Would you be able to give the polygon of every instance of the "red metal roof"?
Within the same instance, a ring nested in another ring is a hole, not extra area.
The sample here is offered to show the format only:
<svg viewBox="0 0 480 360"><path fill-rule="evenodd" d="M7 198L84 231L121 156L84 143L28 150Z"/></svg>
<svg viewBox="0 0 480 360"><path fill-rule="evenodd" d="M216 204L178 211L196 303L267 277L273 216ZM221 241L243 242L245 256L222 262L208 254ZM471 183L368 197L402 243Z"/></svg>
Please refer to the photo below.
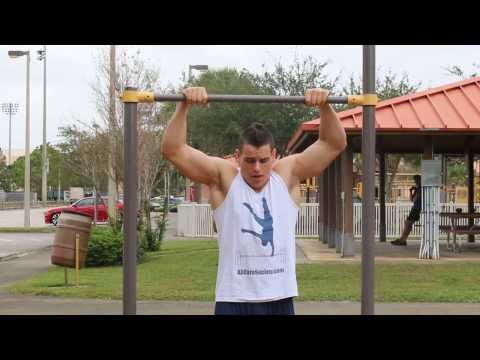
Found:
<svg viewBox="0 0 480 360"><path fill-rule="evenodd" d="M379 102L376 107L375 115L377 132L390 132L394 131L417 132L428 130L436 130L442 132L480 132L480 76L430 89L420 92ZM362 131L362 106L337 113L347 133ZM287 148L289 149L299 140L303 133L317 131L321 118L302 123L289 142Z"/></svg>

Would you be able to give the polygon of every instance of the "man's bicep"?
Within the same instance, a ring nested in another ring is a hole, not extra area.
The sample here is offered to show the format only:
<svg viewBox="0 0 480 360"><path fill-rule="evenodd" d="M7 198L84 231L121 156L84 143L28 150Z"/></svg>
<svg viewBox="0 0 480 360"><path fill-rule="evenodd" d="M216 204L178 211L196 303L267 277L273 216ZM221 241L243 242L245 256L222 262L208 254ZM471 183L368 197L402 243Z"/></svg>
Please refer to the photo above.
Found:
<svg viewBox="0 0 480 360"><path fill-rule="evenodd" d="M341 152L337 149L331 147L328 143L321 141L317 141L311 145L301 153L296 155L292 171L295 177L300 181L320 175L331 162L336 159Z"/></svg>
<svg viewBox="0 0 480 360"><path fill-rule="evenodd" d="M169 156L168 160L172 162L179 170L183 175L195 182L199 182L207 185L218 182L220 177L220 173L218 165L218 160L223 160L221 159L209 156L202 152L187 145L174 154Z"/></svg>

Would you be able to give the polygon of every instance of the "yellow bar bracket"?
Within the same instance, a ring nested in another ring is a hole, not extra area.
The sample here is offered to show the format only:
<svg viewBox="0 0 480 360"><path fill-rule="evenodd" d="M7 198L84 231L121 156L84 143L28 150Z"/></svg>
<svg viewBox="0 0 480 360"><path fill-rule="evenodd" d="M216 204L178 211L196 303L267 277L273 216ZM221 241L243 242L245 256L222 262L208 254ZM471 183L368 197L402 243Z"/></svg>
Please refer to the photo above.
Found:
<svg viewBox="0 0 480 360"><path fill-rule="evenodd" d="M154 92L139 91L125 90L122 95L121 97L121 101L125 103L143 103L154 102Z"/></svg>
<svg viewBox="0 0 480 360"><path fill-rule="evenodd" d="M374 106L378 104L378 96L375 94L365 94L361 95L349 95L348 98L348 105L366 106L370 105Z"/></svg>

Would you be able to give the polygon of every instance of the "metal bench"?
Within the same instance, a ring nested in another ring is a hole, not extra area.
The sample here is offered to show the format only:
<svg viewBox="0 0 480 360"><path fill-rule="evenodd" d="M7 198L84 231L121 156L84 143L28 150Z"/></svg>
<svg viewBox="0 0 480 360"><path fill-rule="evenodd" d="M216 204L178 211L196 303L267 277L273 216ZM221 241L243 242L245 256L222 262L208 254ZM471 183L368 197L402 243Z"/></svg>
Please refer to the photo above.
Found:
<svg viewBox="0 0 480 360"><path fill-rule="evenodd" d="M474 225L471 226L467 225L458 225L458 221L461 219L475 219L480 218L480 213L442 213L439 215L449 217L451 225L441 225L439 230L447 231L447 249L452 249L454 253L457 252L461 252L461 241L457 242L457 235L475 235L480 234L480 225ZM452 246L450 246L450 233L454 234L453 235L453 239Z"/></svg>

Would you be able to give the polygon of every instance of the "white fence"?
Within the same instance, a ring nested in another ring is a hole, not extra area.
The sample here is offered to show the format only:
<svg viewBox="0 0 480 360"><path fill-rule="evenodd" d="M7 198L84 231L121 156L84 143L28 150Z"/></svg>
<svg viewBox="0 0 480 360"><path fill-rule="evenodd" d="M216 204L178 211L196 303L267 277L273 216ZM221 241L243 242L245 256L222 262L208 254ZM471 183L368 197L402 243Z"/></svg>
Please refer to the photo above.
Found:
<svg viewBox="0 0 480 360"><path fill-rule="evenodd" d="M214 228L211 208L209 204L202 204L190 203L178 205L177 224L177 236L194 237L217 237ZM318 236L318 203L302 203L300 209L296 226L296 237L314 237ZM403 229L404 222L408 215L413 203L386 203L386 234L387 238L399 237ZM362 203L353 203L353 233L354 237L361 237L362 217ZM461 208L463 212L467 212L468 208L467 204L442 203L440 206L440 212L454 212L456 208ZM421 238L424 223L423 214L421 214L419 222L415 223L410 236ZM379 229L380 207L377 202L375 205L375 237L379 237ZM440 217L440 225L448 225L445 218ZM480 211L480 204L476 203L475 208L476 213ZM480 224L480 219L476 219L474 224ZM465 226L468 221L465 219Z"/></svg>

